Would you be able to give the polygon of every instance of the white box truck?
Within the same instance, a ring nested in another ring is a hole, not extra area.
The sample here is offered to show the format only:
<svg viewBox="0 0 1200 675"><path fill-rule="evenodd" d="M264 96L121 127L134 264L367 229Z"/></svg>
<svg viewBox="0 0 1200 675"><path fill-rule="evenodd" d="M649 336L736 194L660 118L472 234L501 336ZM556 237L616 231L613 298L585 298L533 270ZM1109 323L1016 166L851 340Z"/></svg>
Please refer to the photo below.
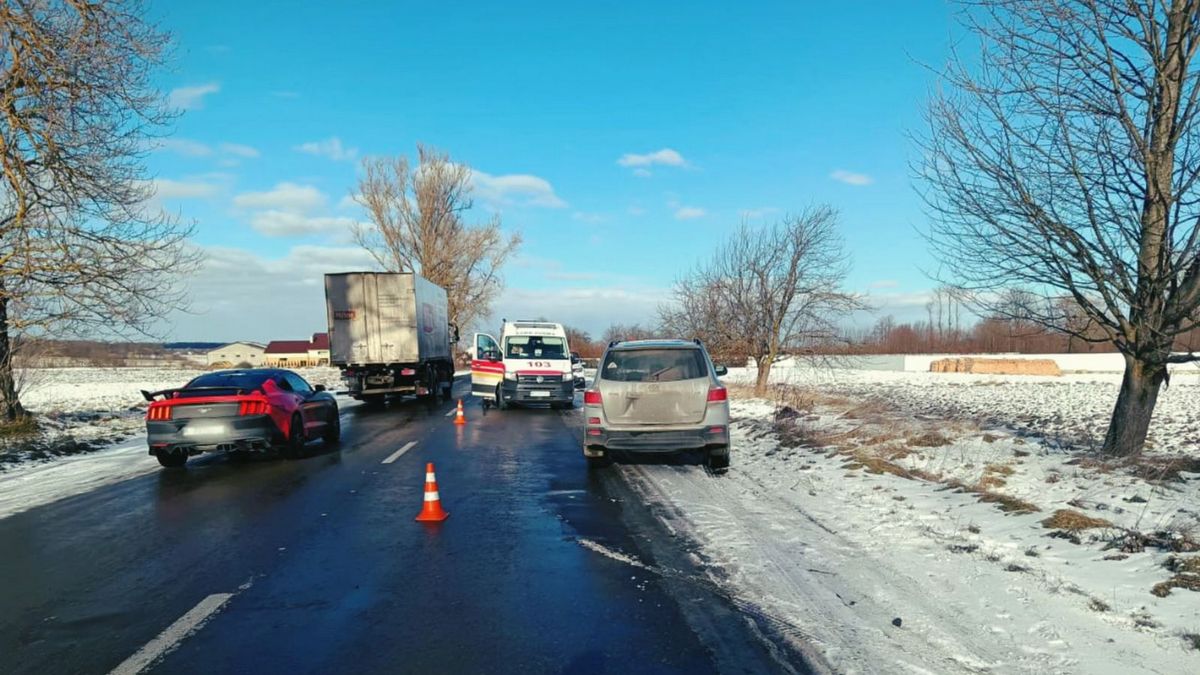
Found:
<svg viewBox="0 0 1200 675"><path fill-rule="evenodd" d="M413 273L346 272L324 275L331 364L341 369L348 395L365 402L379 403L389 394L414 394L434 402L450 395L454 374L452 346L458 339L457 328L448 323L447 295L445 289Z"/></svg>

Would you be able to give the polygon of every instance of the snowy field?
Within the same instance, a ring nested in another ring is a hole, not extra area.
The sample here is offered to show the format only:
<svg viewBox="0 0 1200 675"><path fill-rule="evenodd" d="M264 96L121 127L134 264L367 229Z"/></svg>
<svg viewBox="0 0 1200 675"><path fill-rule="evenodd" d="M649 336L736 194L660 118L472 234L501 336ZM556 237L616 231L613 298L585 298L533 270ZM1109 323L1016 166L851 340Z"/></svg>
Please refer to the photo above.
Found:
<svg viewBox="0 0 1200 675"><path fill-rule="evenodd" d="M735 383L751 381L752 373L734 371L726 381L734 385L733 466L727 474L713 478L695 466L628 464L616 466L648 502L663 504L662 518L671 530L695 543L695 555L708 566L710 581L732 587L735 599L780 634L814 646L837 672L1191 673L1200 671L1200 596L1185 587L1200 588L1200 475L1185 456L1200 460L1195 444L1200 388L1193 378L1174 377L1156 415L1153 447L1138 464L1100 463L1087 449L1101 436L1120 381L1116 374L1057 378L785 369L772 379L796 385L775 391L776 400L760 400Z"/></svg>

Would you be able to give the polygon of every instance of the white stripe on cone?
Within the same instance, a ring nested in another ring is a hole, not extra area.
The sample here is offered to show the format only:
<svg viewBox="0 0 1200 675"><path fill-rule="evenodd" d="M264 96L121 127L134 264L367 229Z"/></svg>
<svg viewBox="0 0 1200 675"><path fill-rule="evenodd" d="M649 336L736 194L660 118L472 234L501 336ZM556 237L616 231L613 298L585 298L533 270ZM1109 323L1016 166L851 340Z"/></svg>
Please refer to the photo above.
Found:
<svg viewBox="0 0 1200 675"><path fill-rule="evenodd" d="M436 478L434 473L427 473L426 476L426 482L429 483L436 482Z"/></svg>
<svg viewBox="0 0 1200 675"><path fill-rule="evenodd" d="M433 492L426 492L424 496L424 501L428 502L435 501L439 501L439 493L435 491Z"/></svg>

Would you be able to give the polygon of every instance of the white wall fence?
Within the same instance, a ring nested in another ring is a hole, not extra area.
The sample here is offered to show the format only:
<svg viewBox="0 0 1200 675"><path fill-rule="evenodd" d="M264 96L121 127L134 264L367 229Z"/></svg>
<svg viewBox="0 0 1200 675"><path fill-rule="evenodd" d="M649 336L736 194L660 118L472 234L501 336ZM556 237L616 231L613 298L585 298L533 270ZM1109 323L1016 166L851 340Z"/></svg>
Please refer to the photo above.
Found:
<svg viewBox="0 0 1200 675"><path fill-rule="evenodd" d="M1030 354L998 353L996 354L930 354L908 355L868 355L836 357L831 364L838 368L889 371L928 372L933 361L949 358L1049 359L1055 361L1064 373L1114 372L1124 372L1124 358L1118 353L1064 354ZM1200 366L1192 363L1171 365L1171 371L1182 370L1200 372Z"/></svg>

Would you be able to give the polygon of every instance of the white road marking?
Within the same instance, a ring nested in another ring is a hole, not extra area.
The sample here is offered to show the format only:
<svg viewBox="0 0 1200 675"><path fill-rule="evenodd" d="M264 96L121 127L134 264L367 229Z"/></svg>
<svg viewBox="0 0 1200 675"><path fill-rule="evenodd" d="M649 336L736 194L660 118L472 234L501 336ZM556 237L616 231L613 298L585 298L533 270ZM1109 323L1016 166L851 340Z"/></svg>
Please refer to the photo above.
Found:
<svg viewBox="0 0 1200 675"><path fill-rule="evenodd" d="M210 595L164 630L156 637L111 671L110 675L135 675L151 665L190 635L197 631L233 597L235 593L219 593ZM248 584L239 589L244 590Z"/></svg>
<svg viewBox="0 0 1200 675"><path fill-rule="evenodd" d="M382 461L382 464L389 464L394 462L397 460L413 447L416 445L416 441L411 441L405 445Z"/></svg>
<svg viewBox="0 0 1200 675"><path fill-rule="evenodd" d="M451 408L445 416L445 417L449 417L454 415L457 411L456 407L452 408Z"/></svg>

